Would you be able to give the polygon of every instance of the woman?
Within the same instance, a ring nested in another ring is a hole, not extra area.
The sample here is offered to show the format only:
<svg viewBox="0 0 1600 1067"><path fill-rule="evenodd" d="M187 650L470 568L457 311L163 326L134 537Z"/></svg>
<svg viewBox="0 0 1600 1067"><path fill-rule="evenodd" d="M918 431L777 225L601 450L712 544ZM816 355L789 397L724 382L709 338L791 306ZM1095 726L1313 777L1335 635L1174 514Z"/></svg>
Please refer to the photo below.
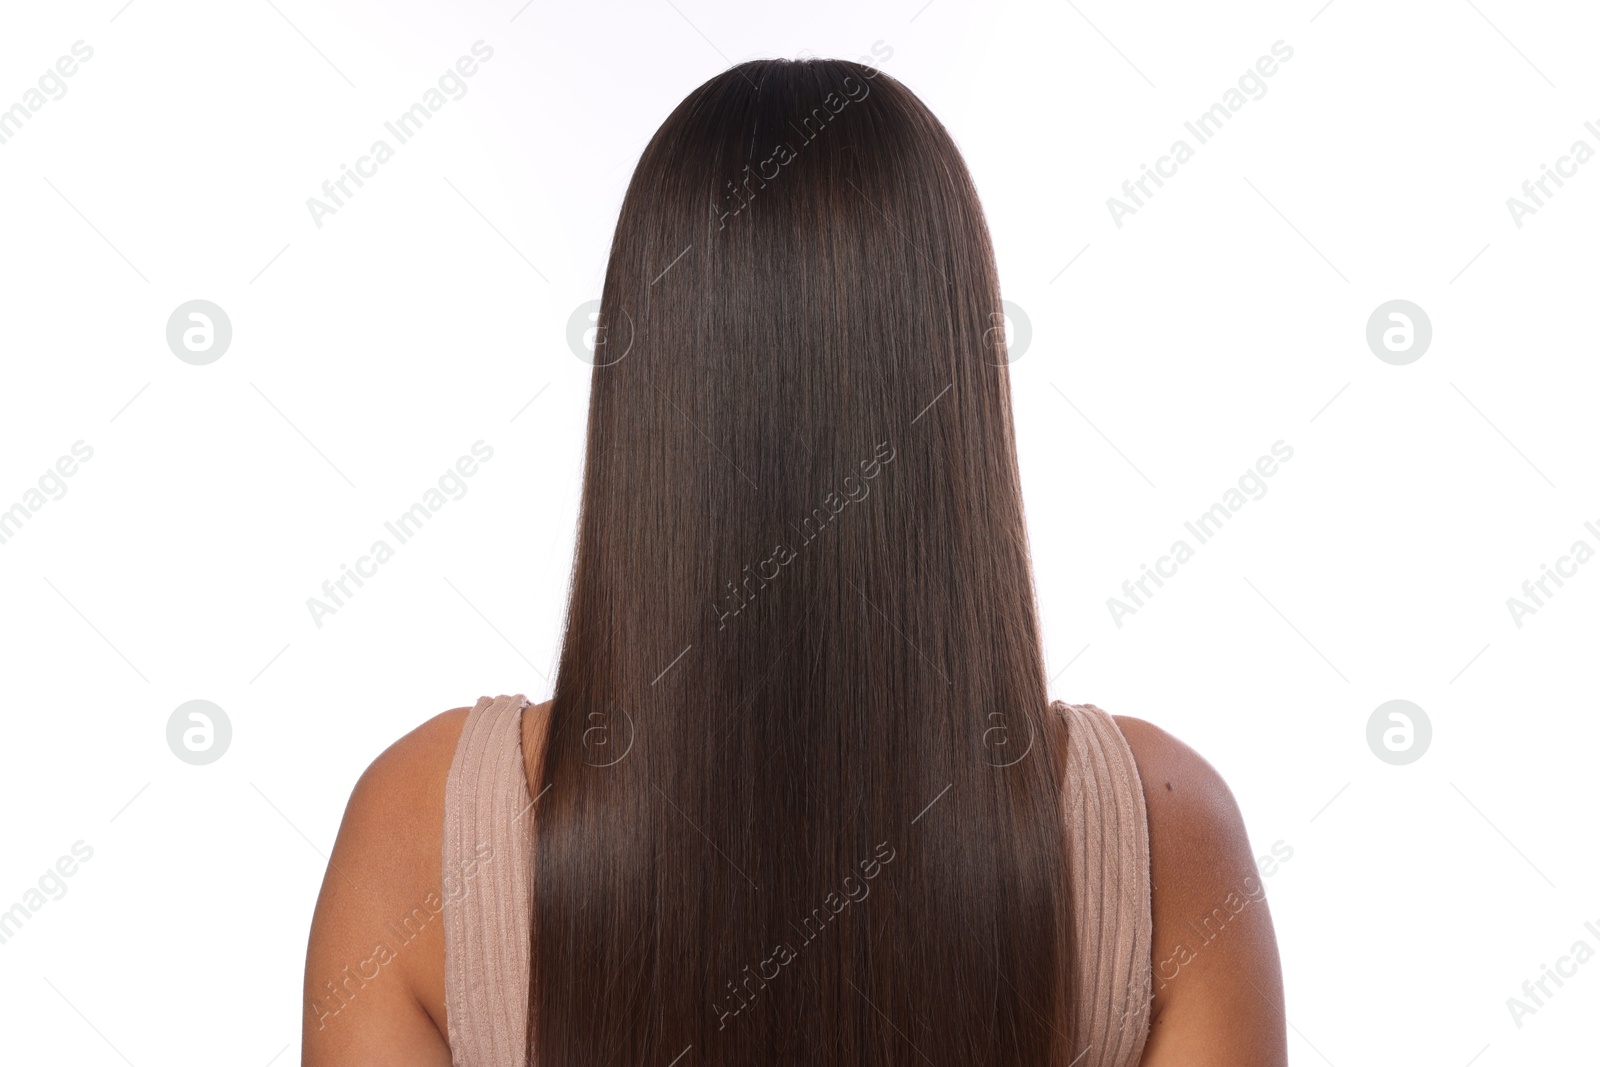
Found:
<svg viewBox="0 0 1600 1067"><path fill-rule="evenodd" d="M317 907L306 965L306 1064L944 1064L1187 1067L1285 1063L1277 948L1240 817L1225 784L1199 756L1149 723L1048 701L1019 486L997 277L987 229L967 171L946 130L906 88L875 70L845 61L743 63L700 86L667 119L643 153L622 206L604 287L591 390L584 490L564 645L551 702L489 697L431 720L381 755L355 786Z"/></svg>

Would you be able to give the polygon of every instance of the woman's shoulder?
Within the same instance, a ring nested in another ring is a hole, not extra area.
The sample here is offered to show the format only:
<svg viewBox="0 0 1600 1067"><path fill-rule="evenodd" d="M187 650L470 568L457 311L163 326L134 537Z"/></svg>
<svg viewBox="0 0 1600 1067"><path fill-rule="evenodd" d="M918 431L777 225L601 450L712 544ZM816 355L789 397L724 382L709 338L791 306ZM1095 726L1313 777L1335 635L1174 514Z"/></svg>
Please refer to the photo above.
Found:
<svg viewBox="0 0 1600 1067"><path fill-rule="evenodd" d="M352 788L313 916L305 977L306 1016L303 1031L303 1057L307 1066L349 1062L357 1050L368 1058L392 1051L390 1062L414 1062L401 1056L425 1048L442 1065L449 1065L442 879L446 807L452 768L473 712L519 716L516 736L527 756L537 760L550 702L534 705L512 698L484 699L475 707L460 707L436 715L388 746L371 762ZM496 743L509 739L497 732Z"/></svg>
<svg viewBox="0 0 1600 1067"><path fill-rule="evenodd" d="M352 790L330 858L312 921L305 977L304 1062L309 1066L344 1062L358 1050L365 1057L390 1049L397 1059L425 1048L435 1053L439 1063L449 1064L443 985L444 945L440 875L446 786L459 738L473 708L459 707L433 717L384 749L363 772Z"/></svg>
<svg viewBox="0 0 1600 1067"><path fill-rule="evenodd" d="M1257 866L1237 801L1222 775L1198 752L1162 728L1142 719L1115 714L1114 719L1135 761L1146 803L1152 894L1152 1022L1142 1066L1153 1067L1239 1063L1280 1064L1286 1055L1281 975L1275 937Z"/></svg>

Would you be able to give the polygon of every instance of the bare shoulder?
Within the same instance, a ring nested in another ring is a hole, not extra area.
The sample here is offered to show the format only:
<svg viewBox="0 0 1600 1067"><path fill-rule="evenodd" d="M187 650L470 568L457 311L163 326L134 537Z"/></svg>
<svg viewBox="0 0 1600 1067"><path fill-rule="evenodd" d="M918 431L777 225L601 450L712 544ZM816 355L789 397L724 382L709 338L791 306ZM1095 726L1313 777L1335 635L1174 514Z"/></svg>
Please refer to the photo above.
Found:
<svg viewBox="0 0 1600 1067"><path fill-rule="evenodd" d="M1242 817L1230 788L1213 766L1191 747L1158 726L1140 719L1121 715L1113 716L1131 751L1143 782L1153 847L1158 832L1165 843L1175 848L1187 874L1201 874L1199 860L1232 845L1249 857L1249 848ZM1251 860L1249 873L1255 869Z"/></svg>
<svg viewBox="0 0 1600 1067"><path fill-rule="evenodd" d="M445 787L458 740L471 708L459 708L437 715L392 744L369 765L352 790L316 906L308 948L304 990L303 1061L310 1067L325 1064L450 1064L444 1008L444 944L439 893Z"/></svg>
<svg viewBox="0 0 1600 1067"><path fill-rule="evenodd" d="M1223 777L1194 749L1157 726L1137 718L1113 716L1132 753L1142 781L1149 826L1153 926L1152 977L1154 1000L1152 1026L1141 1067L1240 1067L1280 1067L1288 1062L1280 965L1272 923L1256 863L1237 802Z"/></svg>

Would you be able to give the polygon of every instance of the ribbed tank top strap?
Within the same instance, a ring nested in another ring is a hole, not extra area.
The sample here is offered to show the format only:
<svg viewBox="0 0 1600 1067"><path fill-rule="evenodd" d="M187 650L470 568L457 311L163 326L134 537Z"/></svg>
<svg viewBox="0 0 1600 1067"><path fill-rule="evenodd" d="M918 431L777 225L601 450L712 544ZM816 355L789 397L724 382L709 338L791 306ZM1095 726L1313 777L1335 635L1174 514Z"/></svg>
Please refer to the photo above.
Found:
<svg viewBox="0 0 1600 1067"><path fill-rule="evenodd" d="M518 695L481 698L466 719L447 779L441 877L444 905L446 1009L449 1044L456 1067L499 1067L526 1063L526 1032L531 916L529 861L532 845L532 799L527 788L521 741L521 716L529 701Z"/></svg>
<svg viewBox="0 0 1600 1067"><path fill-rule="evenodd" d="M1147 814L1141 780L1130 748L1111 716L1095 706L1056 703L1068 719L1069 759L1065 791L1066 827L1076 952L1076 985L1072 999L1075 1024L1074 1067L1135 1067L1142 1054L1150 1025L1152 921Z"/></svg>

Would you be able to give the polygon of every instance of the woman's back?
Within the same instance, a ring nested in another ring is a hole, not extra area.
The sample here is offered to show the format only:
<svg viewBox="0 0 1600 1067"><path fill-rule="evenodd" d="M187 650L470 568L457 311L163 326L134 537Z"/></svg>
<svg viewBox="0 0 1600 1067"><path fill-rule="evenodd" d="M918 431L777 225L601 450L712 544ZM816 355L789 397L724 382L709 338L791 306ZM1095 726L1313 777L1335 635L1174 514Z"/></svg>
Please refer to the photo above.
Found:
<svg viewBox="0 0 1600 1067"><path fill-rule="evenodd" d="M303 1062L308 1067L515 1067L526 1062L521 1049L500 1042L526 1020L526 943L486 932L522 930L527 882L492 842L500 834L470 829L483 821L518 826L516 848L527 848L538 805L528 808L525 768L537 758L549 703L512 713L520 698L499 698L439 714L389 747L364 773L352 794L322 887L310 938L304 986ZM1073 918L1084 953L1096 957L1089 970L1112 976L1089 993L1081 976L1075 986L1095 1005L1079 1032L1111 1032L1120 1045L1106 1062L1121 1063L1142 1042L1141 1067L1277 1067L1285 1063L1281 981L1271 922L1241 817L1226 785L1204 759L1160 729L1136 718L1112 718L1134 762L1147 821L1148 881L1132 875L1135 888L1148 884L1149 946L1141 963L1131 946L1141 935L1145 910L1105 887L1098 915L1081 908ZM1127 833L1138 834L1120 785L1101 798L1115 771L1094 770L1092 791L1067 786L1073 825L1068 849L1086 857L1095 837L1119 860L1098 864L1107 875L1129 871ZM1094 739L1080 726L1071 764L1094 767L1093 752L1118 749L1105 737L1107 720L1088 711ZM1230 921L1210 935L1196 934L1220 906ZM1152 980L1144 1027L1138 1021L1142 975ZM943 1050L928 1050L933 1063L954 1063ZM1116 977L1124 959L1131 966L1132 982ZM519 718L517 738L507 738L507 727ZM521 748L522 766L505 754Z"/></svg>

